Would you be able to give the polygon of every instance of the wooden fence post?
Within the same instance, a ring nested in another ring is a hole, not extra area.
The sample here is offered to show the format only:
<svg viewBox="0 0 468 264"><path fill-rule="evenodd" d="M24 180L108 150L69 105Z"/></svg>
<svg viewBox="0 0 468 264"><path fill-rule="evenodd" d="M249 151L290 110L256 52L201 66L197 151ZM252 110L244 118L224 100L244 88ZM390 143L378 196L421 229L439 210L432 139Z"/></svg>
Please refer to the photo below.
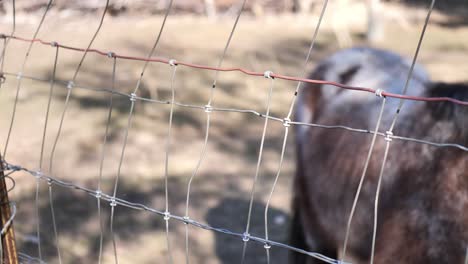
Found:
<svg viewBox="0 0 468 264"><path fill-rule="evenodd" d="M8 190L6 184L4 172L4 166L2 158L0 154L0 219L0 229L2 229L11 216L10 202L8 196ZM2 242L3 256L3 264L19 264L18 259L15 240L13 225L11 224L8 228L5 233L1 238Z"/></svg>

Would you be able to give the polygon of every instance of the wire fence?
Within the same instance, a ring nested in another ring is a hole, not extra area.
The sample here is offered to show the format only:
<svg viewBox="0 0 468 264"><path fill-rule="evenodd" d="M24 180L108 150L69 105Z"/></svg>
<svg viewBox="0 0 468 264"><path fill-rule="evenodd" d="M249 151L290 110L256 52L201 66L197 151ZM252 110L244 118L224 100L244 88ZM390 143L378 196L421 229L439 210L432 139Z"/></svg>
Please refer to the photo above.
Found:
<svg viewBox="0 0 468 264"><path fill-rule="evenodd" d="M115 263L119 263L114 227L115 212L119 207L148 212L165 220L165 229L167 241L167 263L174 263L169 237L171 221L185 223L185 245L186 263L189 263L190 255L189 226L195 227L238 238L243 241L241 263L245 263L246 249L249 242L259 243L264 246L267 263L270 263L270 250L281 248L297 252L328 263L344 263L350 225L377 136L387 139L385 153L382 162L375 205L377 209L379 189L391 140L397 140L423 144L439 148L454 148L467 152L468 147L454 142L433 142L428 140L394 135L393 129L405 100L432 102L447 102L466 107L468 102L447 97L423 97L406 95L407 90L435 1L432 0L420 37L403 92L399 94L386 92L382 87L370 88L356 87L324 80L306 79L306 71L320 28L322 20L326 13L328 1L323 1L319 19L312 35L308 53L304 61L303 71L298 77L283 75L269 71L257 72L242 68L234 68L222 67L245 6L246 0L241 1L227 41L215 67L191 63L173 59L155 57L173 4L173 0L167 1L166 11L155 41L147 57L130 56L91 48L105 20L109 5L107 0L97 27L86 48L76 47L37 38L46 17L54 2L50 0L32 37L24 37L16 35L16 20L14 11L11 33L0 33L0 40L4 40L0 61L0 76L2 83L8 78L17 78L17 83L10 122L3 152L3 162L7 172L5 177L14 182L13 173L22 171L32 176L36 181L35 196L37 243L37 257L19 253L19 259L25 263L45 263L42 253L40 231L41 227L39 206L40 184L44 182L48 183L48 195L58 261L62 263L62 249L58 239L60 228L56 223L54 207L54 188L58 187L76 190L96 198L100 227L98 264L102 262L104 224L102 220L102 202L108 203L111 209L109 230L110 228ZM348 223L342 260L333 259L316 252L311 252L269 239L269 206L281 173L290 126L307 126L319 129L339 129L347 133L351 132L373 135L367 158ZM210 138L211 112L233 112L256 116L264 120L255 171L253 175L245 231L241 233L208 225L192 219L189 209L192 182L199 174L200 167L205 159ZM144 204L131 202L117 196L122 165L124 160L129 133L132 128L136 102L145 102L170 106L167 135L165 139L164 184L165 205L163 209L156 209ZM53 172L56 148L60 141L63 125L67 118L68 107L75 89L84 89L102 93L108 95L107 118L101 153L98 184L96 189L91 189L72 182L59 179ZM332 85L344 89L358 91L364 93L373 93L381 99L380 115L374 130L364 129L340 125L328 125L300 122L291 120L297 96L304 83ZM171 159L171 147L173 131L174 106L205 112L204 140L196 166L189 179L186 191L185 215L170 214L168 180L170 176L168 170L169 163ZM49 84L48 102L42 132L40 156L38 170L27 168L8 159L9 142L14 133L19 94L25 79ZM270 80L264 113L250 109L223 108L214 106L214 98L219 72L231 71ZM277 122L284 125L279 163L264 212L265 237L250 235L252 208L263 156L264 145L268 122ZM113 192L108 194L102 191L103 165L106 159L106 149L109 137L109 128L114 108L113 100L117 96L131 100L124 132L124 138L119 157L118 170L113 186ZM176 88L174 84L179 66L215 72L207 105L186 104L175 100ZM166 63L171 69L170 82L171 100L160 100L137 96L149 63ZM109 87L90 87L77 83L77 78L81 71L82 64L90 52L112 59L112 81ZM66 94L58 128L53 143L48 173L43 172L44 152L51 102L56 88L66 88ZM29 61L30 52L35 43L48 46L55 51L54 61L51 78L47 79L24 74L24 70ZM282 118L271 114L271 101L276 78L297 83L287 115ZM117 64L124 60L144 62L132 94L115 90ZM22 61L21 71L16 73L4 71L5 57L7 49L11 41L25 42L29 45ZM55 79L60 53L64 50L71 50L82 55L69 82ZM387 98L401 99L390 128L382 132L380 128L381 118ZM371 264L374 258L377 210L374 215L374 223ZM12 0L13 12L16 1Z"/></svg>

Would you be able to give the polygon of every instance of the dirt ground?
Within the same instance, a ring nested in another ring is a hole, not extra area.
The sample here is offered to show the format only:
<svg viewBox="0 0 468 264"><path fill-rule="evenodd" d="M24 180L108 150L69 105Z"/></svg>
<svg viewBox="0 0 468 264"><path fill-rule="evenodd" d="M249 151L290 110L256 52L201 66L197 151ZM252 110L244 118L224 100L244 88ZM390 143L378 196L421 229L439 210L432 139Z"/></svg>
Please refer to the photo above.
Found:
<svg viewBox="0 0 468 264"><path fill-rule="evenodd" d="M190 209L191 218L209 225L243 233L264 119L244 113L213 112L206 157L192 186ZM317 17L269 16L262 18L242 17L223 66L236 66L262 72L268 70L294 76L300 75ZM137 102L134 122L130 130L117 197L164 210L164 171L165 143L170 105ZM108 94L74 89L55 157L54 177L93 189L97 187L100 155L107 114ZM53 192L60 246L64 263L95 263L98 257L99 241L99 225L95 198L74 190L55 187ZM156 56L212 66L216 65L235 18L228 15L214 21L192 16L171 16L165 29ZM184 215L187 181L197 163L203 143L206 113L202 110L175 107L172 148L169 164L169 206L171 214ZM436 12L428 30L418 61L426 67L434 80L467 81L468 63L468 25L453 23L444 15ZM165 263L167 255L164 220L150 213L117 207L115 221L119 263ZM7 162L38 170L39 156L49 83L23 79L16 120L7 156ZM93 47L127 55L146 56L152 45L163 17L107 16ZM220 73L213 106L255 110L264 113L269 81L261 77L253 77L235 73ZM284 128L281 123L270 122L266 136L264 156L254 200L251 234L264 237L263 212L278 166ZM15 225L19 250L37 257L37 241L35 237L35 178L23 173L15 173L16 186L11 193L11 199L17 202L18 210ZM414 53L424 17L424 10L403 8L397 5L387 7L389 15L385 38L379 46L410 56ZM240 239L196 228L190 228L191 263L239 263L243 243ZM98 23L99 15L69 15L51 12L39 34L40 38L72 46L85 47ZM292 178L294 174L294 138L290 135L280 178L270 206L270 238L287 244ZM338 31L332 31L336 19L331 5L318 37L309 68L322 58L340 48L335 34L345 34L348 23L353 45L363 45L363 22L359 12L340 17ZM103 175L103 190L111 195L123 140L130 103L128 98L116 96ZM175 79L176 101L204 106L207 102L215 72L179 67ZM75 83L84 86L110 88L112 75L112 59L89 53ZM138 95L163 100L170 100L170 67L165 64L151 63L145 75ZM41 234L44 260L49 263L57 263L46 183L40 186L40 210ZM23 74L48 79L52 74L54 51L52 47L35 44ZM0 91L0 145L2 150L9 125L17 79L8 75ZM117 60L116 89L129 94L134 88L144 63L140 62ZM272 115L283 118L287 112L297 83L275 80L271 109ZM67 90L57 84L53 98L45 150L45 160L47 165ZM69 81L80 58L80 52L60 50L57 71L57 80ZM5 72L18 73L28 44L12 39L6 53ZM170 237L175 264L185 262L184 225L170 221ZM37 25L39 14L19 15L16 35L29 38ZM113 263L113 252L109 232L109 206L104 204L105 233L103 263ZM266 263L263 245L248 243L247 263ZM287 263L287 250L272 248L273 263ZM0 21L0 33L10 33L10 19L4 16Z"/></svg>

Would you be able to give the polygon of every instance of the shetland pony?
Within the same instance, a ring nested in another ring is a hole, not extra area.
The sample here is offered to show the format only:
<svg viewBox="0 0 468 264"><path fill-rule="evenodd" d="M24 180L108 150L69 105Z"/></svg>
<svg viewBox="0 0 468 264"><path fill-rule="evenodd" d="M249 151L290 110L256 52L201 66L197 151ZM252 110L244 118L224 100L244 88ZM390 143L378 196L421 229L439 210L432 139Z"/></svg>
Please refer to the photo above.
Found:
<svg viewBox="0 0 468 264"><path fill-rule="evenodd" d="M379 201L374 264L423 264L446 264L463 263L468 245L468 152L452 147L438 147L419 143L393 139L384 170ZM340 259L342 253L348 219L373 135L336 129L327 129L304 126L296 126L297 168L293 190L291 240L293 246ZM318 64L309 78L331 81L353 86L369 87L395 93L401 93L406 81L410 67L410 61L394 53L370 48L352 48L338 52ZM383 98L364 92L346 90L329 85L307 84L301 90L295 115L296 121L329 125L339 125L374 130ZM405 101L393 131L397 135L444 143L456 143L467 146L468 134L468 107L446 102L429 102ZM370 263L375 194L386 143L383 137L378 136L367 171L351 226L345 261L352 260L353 264ZM433 83L424 69L416 64L407 91L408 95L431 97L450 97L468 101L468 85L459 83ZM399 99L387 98L379 130L384 133L388 130L398 107ZM291 253L291 263L323 263L312 258L296 253Z"/></svg>

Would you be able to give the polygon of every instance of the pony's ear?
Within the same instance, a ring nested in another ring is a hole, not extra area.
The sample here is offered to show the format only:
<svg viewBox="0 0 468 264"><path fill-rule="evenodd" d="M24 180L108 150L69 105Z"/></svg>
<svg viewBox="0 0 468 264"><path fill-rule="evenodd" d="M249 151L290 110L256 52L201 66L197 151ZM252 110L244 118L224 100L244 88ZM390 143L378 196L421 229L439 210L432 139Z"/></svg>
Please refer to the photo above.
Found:
<svg viewBox="0 0 468 264"><path fill-rule="evenodd" d="M300 96L303 104L311 113L315 113L319 102L322 97L323 92L322 91L322 86L324 86L320 84L308 83L304 83L301 90ZM309 79L316 80L326 80L326 73L330 70L330 66L327 64L319 64L316 68L308 77ZM311 120L307 121L311 123Z"/></svg>
<svg viewBox="0 0 468 264"><path fill-rule="evenodd" d="M437 120L453 120L458 127L467 127L468 123L468 106L460 105L455 104L450 102L427 102L427 106L430 110L433 117ZM468 101L468 83L434 83L429 86L428 97L447 97L456 99L464 101Z"/></svg>

